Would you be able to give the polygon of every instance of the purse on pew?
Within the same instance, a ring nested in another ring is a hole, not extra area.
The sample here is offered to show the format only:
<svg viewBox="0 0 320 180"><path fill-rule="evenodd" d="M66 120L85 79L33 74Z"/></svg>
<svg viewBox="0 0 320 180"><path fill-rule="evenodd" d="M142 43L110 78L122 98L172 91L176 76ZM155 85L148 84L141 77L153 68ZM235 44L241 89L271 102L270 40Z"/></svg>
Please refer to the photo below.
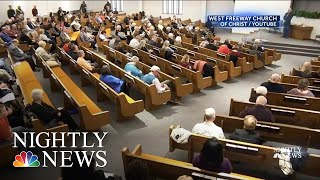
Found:
<svg viewBox="0 0 320 180"><path fill-rule="evenodd" d="M55 67L60 66L58 62L57 61L53 61L49 60L50 61L46 61L47 65L52 68L53 67Z"/></svg>

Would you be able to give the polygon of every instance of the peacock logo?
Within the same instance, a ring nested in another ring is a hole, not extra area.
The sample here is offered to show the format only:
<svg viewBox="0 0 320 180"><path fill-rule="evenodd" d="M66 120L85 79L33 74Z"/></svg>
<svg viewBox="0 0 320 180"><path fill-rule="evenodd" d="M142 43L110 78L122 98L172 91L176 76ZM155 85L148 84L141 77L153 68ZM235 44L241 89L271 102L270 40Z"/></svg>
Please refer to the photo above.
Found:
<svg viewBox="0 0 320 180"><path fill-rule="evenodd" d="M27 152L23 151L21 153L15 156L15 161L13 162L13 166L16 167L38 167L40 166L40 162L38 160L38 156L36 155L32 155L34 154L30 151Z"/></svg>

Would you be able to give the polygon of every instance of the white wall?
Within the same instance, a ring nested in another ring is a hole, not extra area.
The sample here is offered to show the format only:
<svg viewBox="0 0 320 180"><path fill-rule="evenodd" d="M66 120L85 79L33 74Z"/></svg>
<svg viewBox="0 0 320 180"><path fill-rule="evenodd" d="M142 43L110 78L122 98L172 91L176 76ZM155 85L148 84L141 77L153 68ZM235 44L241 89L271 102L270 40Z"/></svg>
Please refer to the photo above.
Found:
<svg viewBox="0 0 320 180"><path fill-rule="evenodd" d="M288 10L291 4L291 0L287 0L269 1L260 1L240 0L235 0L234 14L241 14L248 15L249 12L256 14L265 15L280 15L282 20L284 15ZM235 33L240 33L249 34L249 33L259 29L260 28L232 28L232 32Z"/></svg>
<svg viewBox="0 0 320 180"><path fill-rule="evenodd" d="M183 19L181 20L189 19L189 18L193 21L201 20L204 21L206 16L206 1L191 1L187 0L189 1L183 1L183 13L182 15L178 15L176 16ZM162 14L162 1L160 0L156 1L143 1L143 9L146 13L147 14L151 14L156 17L160 16L164 18L173 16L171 15L173 14Z"/></svg>
<svg viewBox="0 0 320 180"><path fill-rule="evenodd" d="M207 0L206 13L206 15L233 15L234 9L234 4L233 0Z"/></svg>

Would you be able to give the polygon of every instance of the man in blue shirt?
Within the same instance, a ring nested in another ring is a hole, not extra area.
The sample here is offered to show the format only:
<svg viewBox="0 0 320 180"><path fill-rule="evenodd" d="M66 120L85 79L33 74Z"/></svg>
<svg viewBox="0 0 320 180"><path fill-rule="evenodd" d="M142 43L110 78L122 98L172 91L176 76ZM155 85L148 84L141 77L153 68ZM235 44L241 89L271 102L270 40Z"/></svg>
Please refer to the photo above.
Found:
<svg viewBox="0 0 320 180"><path fill-rule="evenodd" d="M139 63L139 58L136 56L134 56L130 58L130 62L129 62L125 65L124 70L132 75L141 79L144 75L140 69L136 66L137 64L138 61Z"/></svg>
<svg viewBox="0 0 320 180"><path fill-rule="evenodd" d="M11 43L13 39L4 31L5 29L5 27L2 27L1 30L0 34L0 38L6 43Z"/></svg>

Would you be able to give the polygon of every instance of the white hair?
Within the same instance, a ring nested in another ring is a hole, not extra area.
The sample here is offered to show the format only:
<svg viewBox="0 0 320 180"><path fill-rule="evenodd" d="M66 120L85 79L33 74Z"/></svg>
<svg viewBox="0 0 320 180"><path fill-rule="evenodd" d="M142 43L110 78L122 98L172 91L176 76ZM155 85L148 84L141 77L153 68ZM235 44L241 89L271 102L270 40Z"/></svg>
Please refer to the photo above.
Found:
<svg viewBox="0 0 320 180"><path fill-rule="evenodd" d="M208 119L215 119L216 113L214 108L207 108L206 110L205 108L205 113L204 114L207 120Z"/></svg>
<svg viewBox="0 0 320 180"><path fill-rule="evenodd" d="M175 39L176 42L180 42L181 44L182 41L181 36L177 36Z"/></svg>
<svg viewBox="0 0 320 180"><path fill-rule="evenodd" d="M169 38L173 38L174 37L173 33L169 33L168 36Z"/></svg>
<svg viewBox="0 0 320 180"><path fill-rule="evenodd" d="M263 96L259 96L258 98L257 96L256 103L257 104L265 106L267 103L267 99Z"/></svg>
<svg viewBox="0 0 320 180"><path fill-rule="evenodd" d="M42 99L43 91L42 89L33 89L31 93L31 96L33 100L41 100Z"/></svg>
<svg viewBox="0 0 320 180"><path fill-rule="evenodd" d="M268 92L266 87L262 86L260 86L256 88L256 93L260 95L264 95L264 97L267 93Z"/></svg>
<svg viewBox="0 0 320 180"><path fill-rule="evenodd" d="M45 48L46 44L46 42L44 41L39 41L38 44L40 47Z"/></svg>

